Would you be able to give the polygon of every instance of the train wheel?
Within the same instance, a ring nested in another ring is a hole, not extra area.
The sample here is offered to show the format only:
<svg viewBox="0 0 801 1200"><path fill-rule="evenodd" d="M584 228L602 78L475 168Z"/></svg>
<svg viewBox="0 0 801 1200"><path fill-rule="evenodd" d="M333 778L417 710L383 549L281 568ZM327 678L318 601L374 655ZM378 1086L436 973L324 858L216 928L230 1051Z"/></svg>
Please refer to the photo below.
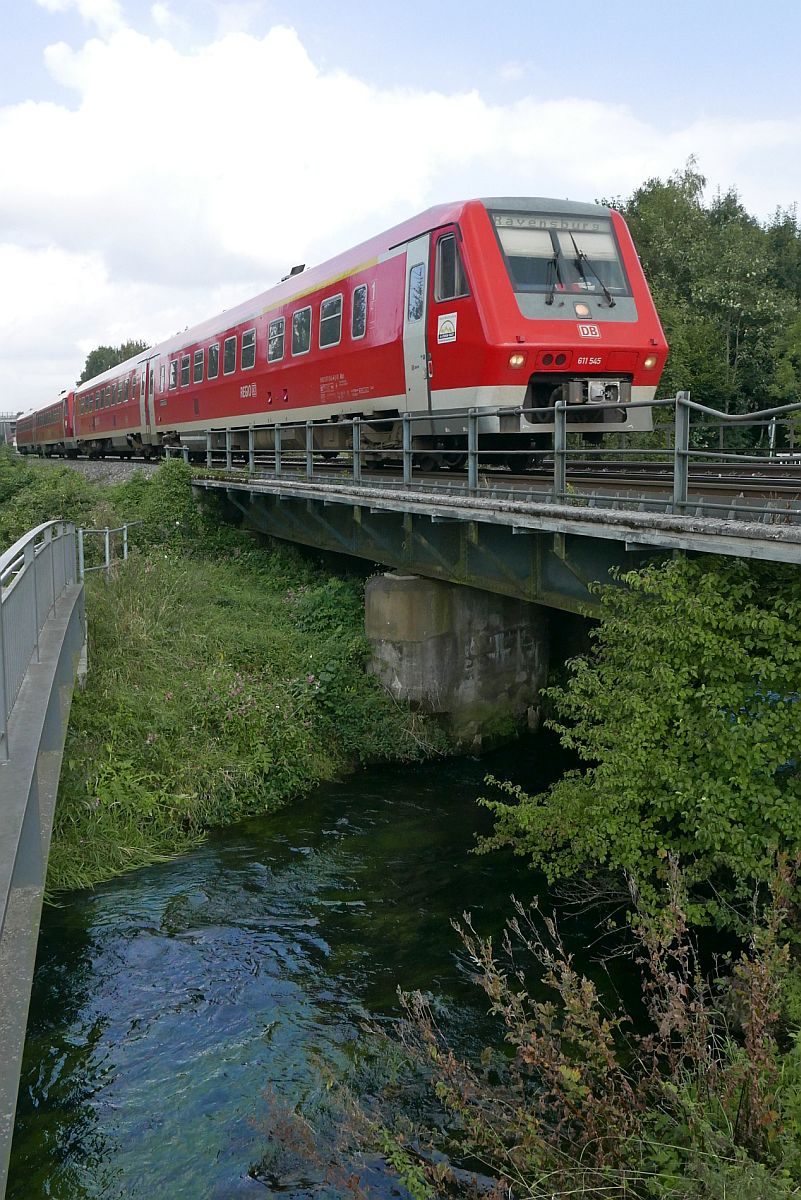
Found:
<svg viewBox="0 0 801 1200"><path fill-rule="evenodd" d="M443 455L441 457L443 465L449 469L454 471L463 469L467 461L467 455L451 453Z"/></svg>

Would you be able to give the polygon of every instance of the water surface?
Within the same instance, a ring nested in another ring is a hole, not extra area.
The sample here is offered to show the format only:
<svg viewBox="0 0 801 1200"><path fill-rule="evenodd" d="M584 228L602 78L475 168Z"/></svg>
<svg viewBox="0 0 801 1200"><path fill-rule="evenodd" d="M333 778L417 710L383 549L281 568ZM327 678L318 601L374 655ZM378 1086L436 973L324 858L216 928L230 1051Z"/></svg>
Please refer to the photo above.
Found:
<svg viewBox="0 0 801 1200"><path fill-rule="evenodd" d="M398 1015L397 987L425 989L436 997L457 1037L480 1032L486 1005L457 960L458 943L449 921L469 908L481 932L497 931L508 913L510 892L526 901L543 889L542 879L508 853L471 856L475 830L490 829L489 815L475 805L485 771L514 776L536 790L561 766L553 741L535 738L483 761L461 760L418 767L372 769L325 788L278 814L251 820L215 834L199 851L173 862L141 870L89 892L72 893L44 914L26 1048L8 1196L12 1200L61 1200L264 1197L279 1194L289 1200L331 1194L304 1175L259 1170L270 1143L266 1125L272 1104L292 1105L353 1072L367 1017L389 1022ZM378 1195L401 1195L379 1173Z"/></svg>

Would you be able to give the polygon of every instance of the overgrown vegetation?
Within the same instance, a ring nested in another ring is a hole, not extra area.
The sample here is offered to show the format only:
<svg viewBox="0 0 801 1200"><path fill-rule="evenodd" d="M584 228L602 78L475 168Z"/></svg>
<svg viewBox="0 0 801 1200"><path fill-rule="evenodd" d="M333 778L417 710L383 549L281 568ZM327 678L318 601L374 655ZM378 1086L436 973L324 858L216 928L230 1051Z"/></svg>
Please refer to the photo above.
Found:
<svg viewBox="0 0 801 1200"><path fill-rule="evenodd" d="M673 395L679 389L690 388L703 403L735 414L798 401L801 397L801 233L796 210L778 210L764 226L747 212L734 188L704 200L705 180L693 159L667 180L650 178L625 201L613 201L625 217L637 246L671 350L661 386L662 395Z"/></svg>
<svg viewBox="0 0 801 1200"><path fill-rule="evenodd" d="M599 869L624 874L636 882L642 907L658 910L671 857L680 859L688 888L689 919L735 925L747 915L754 889L767 884L777 852L797 853L801 840L801 590L795 567L742 560L680 559L623 576L624 585L601 589L602 619L593 632L594 651L571 662L568 682L546 692L557 713L550 723L585 765L564 775L549 791L536 795L493 779L503 797L484 800L497 816L496 833L482 848L510 844L553 879Z"/></svg>
<svg viewBox="0 0 801 1200"><path fill-rule="evenodd" d="M165 464L156 475L109 488L90 483L73 469L44 470L5 456L0 461L0 538L7 544L37 521L62 516L96 525L136 521L131 530L132 558L108 580L94 576L88 586L90 672L85 693L74 695L49 866L48 889L79 888L194 845L210 827L282 805L320 781L367 762L415 759L447 749L439 727L397 705L367 673L361 579L333 576L293 549L275 544L268 547L200 512L192 496L189 469L177 460Z"/></svg>

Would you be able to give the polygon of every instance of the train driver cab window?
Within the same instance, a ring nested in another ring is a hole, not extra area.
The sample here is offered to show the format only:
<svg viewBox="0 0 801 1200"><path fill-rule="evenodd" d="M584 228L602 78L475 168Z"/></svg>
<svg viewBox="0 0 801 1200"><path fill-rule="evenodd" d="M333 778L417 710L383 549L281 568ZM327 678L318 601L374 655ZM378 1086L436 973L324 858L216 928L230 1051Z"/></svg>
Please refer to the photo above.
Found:
<svg viewBox="0 0 801 1200"><path fill-rule="evenodd" d="M236 334L225 339L223 345L223 371L224 375L234 374L236 368L236 349L237 341Z"/></svg>
<svg viewBox="0 0 801 1200"><path fill-rule="evenodd" d="M295 312L292 319L292 342L291 351L293 356L305 354L309 351L311 343L311 328L312 322L311 307L306 307Z"/></svg>
<svg viewBox="0 0 801 1200"><path fill-rule="evenodd" d="M435 285L435 297L438 302L469 296L469 290L455 234L448 234L441 237L437 246Z"/></svg>
<svg viewBox="0 0 801 1200"><path fill-rule="evenodd" d="M193 363L193 384L199 384L203 382L204 362L204 352L202 348L194 352Z"/></svg>
<svg viewBox="0 0 801 1200"><path fill-rule="evenodd" d="M256 358L256 333L255 328L244 332L242 336L241 357L241 369L246 370L254 367Z"/></svg>
<svg viewBox="0 0 801 1200"><path fill-rule="evenodd" d="M188 386L190 382L190 354L184 354L181 359L181 387Z"/></svg>
<svg viewBox="0 0 801 1200"><path fill-rule="evenodd" d="M171 360L169 366L169 389L173 390L177 387L178 365L177 360Z"/></svg>
<svg viewBox="0 0 801 1200"><path fill-rule="evenodd" d="M216 343L208 347L208 364L207 377L209 380L216 379L219 373L219 344Z"/></svg>
<svg viewBox="0 0 801 1200"><path fill-rule="evenodd" d="M285 318L282 316L269 323L268 330L268 341L267 360L270 362L280 361L284 355L285 323Z"/></svg>
<svg viewBox="0 0 801 1200"><path fill-rule="evenodd" d="M408 317L409 322L414 322L421 319L424 311L425 293L425 284L426 268L424 263L413 265L409 272Z"/></svg>
<svg viewBox="0 0 801 1200"><path fill-rule="evenodd" d="M319 343L320 348L338 345L341 340L342 318L342 294L321 301L320 316Z"/></svg>
<svg viewBox="0 0 801 1200"><path fill-rule="evenodd" d="M351 334L353 341L365 337L367 314L367 285L360 285L353 291L352 310L352 319Z"/></svg>

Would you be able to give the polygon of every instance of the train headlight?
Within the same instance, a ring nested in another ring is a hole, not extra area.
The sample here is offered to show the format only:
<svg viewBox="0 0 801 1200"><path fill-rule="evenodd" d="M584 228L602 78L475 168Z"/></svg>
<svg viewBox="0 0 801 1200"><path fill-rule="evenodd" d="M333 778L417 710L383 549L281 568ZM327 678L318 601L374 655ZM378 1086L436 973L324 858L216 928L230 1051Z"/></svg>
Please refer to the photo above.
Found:
<svg viewBox="0 0 801 1200"><path fill-rule="evenodd" d="M522 368L525 364L527 355L525 353L516 352L509 355L508 364L511 368Z"/></svg>
<svg viewBox="0 0 801 1200"><path fill-rule="evenodd" d="M588 305L577 301L574 305L575 316L585 318L590 316L590 309Z"/></svg>
<svg viewBox="0 0 801 1200"><path fill-rule="evenodd" d="M656 365L658 360L656 355L651 354L647 356L644 360L643 365L644 368L649 370L654 368Z"/></svg>

